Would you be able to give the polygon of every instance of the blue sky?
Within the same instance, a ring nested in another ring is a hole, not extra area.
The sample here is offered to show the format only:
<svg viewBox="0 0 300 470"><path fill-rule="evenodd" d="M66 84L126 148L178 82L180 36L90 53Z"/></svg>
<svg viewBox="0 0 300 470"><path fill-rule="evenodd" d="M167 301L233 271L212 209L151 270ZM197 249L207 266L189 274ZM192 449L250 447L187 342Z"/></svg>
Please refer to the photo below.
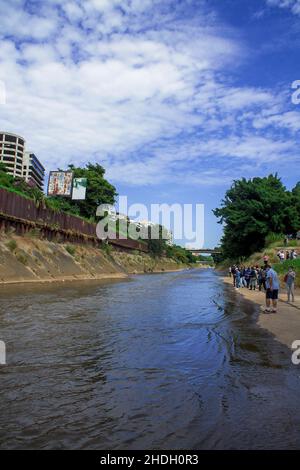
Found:
<svg viewBox="0 0 300 470"><path fill-rule="evenodd" d="M221 230L210 210L217 206L233 179L264 175L277 171L289 189L299 180L300 107L291 103L292 83L300 78L300 0L294 0L67 0L0 1L0 77L6 88L6 104L0 106L0 128L25 136L28 148L36 153L48 170L89 161L101 163L106 169L108 178L116 185L120 194L128 195L130 203L205 203L205 246L216 246L221 234Z"/></svg>

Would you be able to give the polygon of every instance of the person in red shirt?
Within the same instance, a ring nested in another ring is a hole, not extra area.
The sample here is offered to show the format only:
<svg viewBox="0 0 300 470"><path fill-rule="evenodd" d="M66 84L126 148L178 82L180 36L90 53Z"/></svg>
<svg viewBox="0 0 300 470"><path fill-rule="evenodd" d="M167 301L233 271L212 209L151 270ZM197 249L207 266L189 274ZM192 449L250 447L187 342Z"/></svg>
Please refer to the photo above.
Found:
<svg viewBox="0 0 300 470"><path fill-rule="evenodd" d="M267 265L268 265L269 257L269 256L265 254L263 258L264 264Z"/></svg>

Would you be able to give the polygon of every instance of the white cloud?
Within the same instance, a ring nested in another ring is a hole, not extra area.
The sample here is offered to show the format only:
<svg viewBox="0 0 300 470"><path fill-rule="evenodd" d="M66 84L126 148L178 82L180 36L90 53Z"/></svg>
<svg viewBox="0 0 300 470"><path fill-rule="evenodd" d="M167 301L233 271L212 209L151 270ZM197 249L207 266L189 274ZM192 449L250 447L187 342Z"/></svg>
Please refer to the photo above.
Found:
<svg viewBox="0 0 300 470"><path fill-rule="evenodd" d="M284 119L290 129L296 130L296 117L281 116L282 102L269 91L259 88L235 86L227 79L228 74L246 55L245 46L230 38L230 32L223 33L222 28L208 17L199 6L196 17L183 17L169 10L167 14L161 12L161 2L154 0L82 0L44 1L34 10L25 10L22 0L12 0L4 18L0 16L0 79L6 84L7 104L0 107L0 128L20 133L48 168L65 167L69 162L80 163L96 160L107 167L109 176L117 183L144 184L184 180L183 175L191 182L198 183L202 161L207 167L201 169L202 181L211 184L231 177L237 161L253 160L253 165L294 155L294 144L261 134L266 126L282 127ZM221 160L222 179L211 171L215 157Z"/></svg>
<svg viewBox="0 0 300 470"><path fill-rule="evenodd" d="M220 106L224 106L226 110L245 109L254 105L268 106L269 104L273 103L274 99L271 93L257 89L249 88L235 88L231 88L226 90L226 95L220 99Z"/></svg>
<svg viewBox="0 0 300 470"><path fill-rule="evenodd" d="M268 5L272 7L278 7L288 9L290 9L294 14L299 15L300 13L300 0L266 0Z"/></svg>
<svg viewBox="0 0 300 470"><path fill-rule="evenodd" d="M300 132L300 113L296 111L288 111L288 112L276 114L271 114L266 116L262 115L254 120L253 124L256 129L262 129L269 126L285 128L293 132Z"/></svg>

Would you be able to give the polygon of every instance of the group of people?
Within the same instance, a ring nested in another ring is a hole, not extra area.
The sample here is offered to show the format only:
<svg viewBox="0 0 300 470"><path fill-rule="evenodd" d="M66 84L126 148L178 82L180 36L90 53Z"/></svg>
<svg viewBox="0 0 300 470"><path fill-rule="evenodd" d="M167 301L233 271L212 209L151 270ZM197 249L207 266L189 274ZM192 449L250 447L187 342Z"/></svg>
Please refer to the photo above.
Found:
<svg viewBox="0 0 300 470"><path fill-rule="evenodd" d="M266 266L247 266L249 267L234 265L229 268L229 275L233 280L233 286L237 288L247 288L251 290L256 290L257 287L261 291L262 289L266 290Z"/></svg>
<svg viewBox="0 0 300 470"><path fill-rule="evenodd" d="M229 275L233 280L233 286L238 289L241 288L247 288L250 290L254 290L258 289L260 291L264 290L266 294L266 306L265 313L277 313L277 303L280 284L277 272L270 266L268 256L264 255L264 265L259 267L258 265L245 267L245 266L234 265L229 267ZM294 290L296 273L291 266L283 279L286 285L288 302L294 302Z"/></svg>
<svg viewBox="0 0 300 470"><path fill-rule="evenodd" d="M286 260L292 260L297 259L297 257L298 255L296 250L294 249L290 250L285 250L287 251L282 250L278 251L277 256L280 261L280 262L284 262Z"/></svg>

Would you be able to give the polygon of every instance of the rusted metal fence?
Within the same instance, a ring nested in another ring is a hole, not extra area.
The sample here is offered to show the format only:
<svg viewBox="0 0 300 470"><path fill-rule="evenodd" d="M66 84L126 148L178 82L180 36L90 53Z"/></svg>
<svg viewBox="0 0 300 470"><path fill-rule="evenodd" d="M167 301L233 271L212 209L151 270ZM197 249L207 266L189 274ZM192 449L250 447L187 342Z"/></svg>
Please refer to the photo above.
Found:
<svg viewBox="0 0 300 470"><path fill-rule="evenodd" d="M87 222L81 218L61 212L57 212L51 209L42 206L38 206L34 201L12 192L0 188L0 218L5 221L9 219L11 223L14 222L17 224L31 227L34 226L43 229L48 232L53 232L64 233L70 237L77 235L81 240L89 239L96 243L100 243L96 235L96 224ZM112 239L108 241L113 245L122 248L147 252L148 250L146 243L129 239Z"/></svg>

